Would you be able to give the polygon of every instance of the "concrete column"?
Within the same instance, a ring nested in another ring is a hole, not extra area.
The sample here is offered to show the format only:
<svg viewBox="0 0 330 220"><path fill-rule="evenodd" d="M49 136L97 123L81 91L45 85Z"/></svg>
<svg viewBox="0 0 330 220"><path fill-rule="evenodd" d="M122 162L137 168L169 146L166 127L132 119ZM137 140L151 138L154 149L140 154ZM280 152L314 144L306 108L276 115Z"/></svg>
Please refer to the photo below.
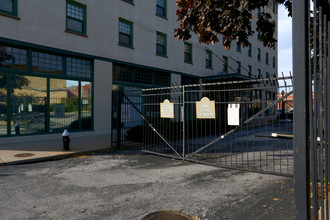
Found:
<svg viewBox="0 0 330 220"><path fill-rule="evenodd" d="M94 65L94 131L99 132L104 131L102 132L107 132L111 133L112 109L112 63L98 60L95 60Z"/></svg>

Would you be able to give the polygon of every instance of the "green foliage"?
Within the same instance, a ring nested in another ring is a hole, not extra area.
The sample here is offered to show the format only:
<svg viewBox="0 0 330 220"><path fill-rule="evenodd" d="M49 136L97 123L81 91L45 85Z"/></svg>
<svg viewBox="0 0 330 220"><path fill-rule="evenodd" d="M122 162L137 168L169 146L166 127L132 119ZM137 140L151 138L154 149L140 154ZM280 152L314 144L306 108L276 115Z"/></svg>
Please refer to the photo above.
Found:
<svg viewBox="0 0 330 220"><path fill-rule="evenodd" d="M276 24L271 15L263 10L269 4L270 0L186 0L177 0L178 9L176 13L180 22L180 27L175 30L176 39L187 40L191 38L190 30L191 31L198 35L200 43L212 44L220 42L219 37L224 37L225 39L223 44L226 49L229 49L232 41L235 40L240 44L246 47L249 45L248 38L253 35L256 31L260 31L261 35L260 39L264 46L273 47L276 40L274 36ZM256 22L256 29L252 31L252 18L253 20L252 10L261 9L261 13ZM276 0L277 4L284 4L291 16L291 8L292 0Z"/></svg>

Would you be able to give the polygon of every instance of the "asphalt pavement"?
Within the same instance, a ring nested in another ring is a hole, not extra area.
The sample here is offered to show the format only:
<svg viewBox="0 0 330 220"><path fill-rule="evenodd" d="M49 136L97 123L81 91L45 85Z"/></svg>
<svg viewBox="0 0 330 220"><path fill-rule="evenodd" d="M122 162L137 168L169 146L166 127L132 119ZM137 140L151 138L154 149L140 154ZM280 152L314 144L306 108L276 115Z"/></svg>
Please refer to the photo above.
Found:
<svg viewBox="0 0 330 220"><path fill-rule="evenodd" d="M293 193L293 179L284 177L225 169L182 161L146 154L142 154L138 151L128 151L130 152L105 153L82 155L60 160L18 165L0 166L0 213L1 219L30 220L57 219L96 219L131 220L140 219L149 213L161 210L177 210L203 220L222 219L277 219L293 219L294 212Z"/></svg>

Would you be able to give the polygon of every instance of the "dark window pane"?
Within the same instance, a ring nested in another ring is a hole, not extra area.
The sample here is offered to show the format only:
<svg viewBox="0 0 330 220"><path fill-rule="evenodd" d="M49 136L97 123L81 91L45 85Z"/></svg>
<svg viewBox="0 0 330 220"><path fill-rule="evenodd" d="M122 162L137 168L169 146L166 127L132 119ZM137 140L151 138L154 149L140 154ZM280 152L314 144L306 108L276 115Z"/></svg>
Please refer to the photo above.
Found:
<svg viewBox="0 0 330 220"><path fill-rule="evenodd" d="M165 16L165 9L164 8L157 5L156 10L156 14L162 16L166 17Z"/></svg>
<svg viewBox="0 0 330 220"><path fill-rule="evenodd" d="M165 55L165 46L157 44L156 47L156 53L158 54Z"/></svg>
<svg viewBox="0 0 330 220"><path fill-rule="evenodd" d="M0 44L0 68L5 68L22 70L26 70L27 68L27 54L26 50L16 48L5 46Z"/></svg>
<svg viewBox="0 0 330 220"><path fill-rule="evenodd" d="M71 18L67 18L67 29L69 29L73 31L80 32L82 33L83 31L83 22L81 21L75 20Z"/></svg>
<svg viewBox="0 0 330 220"><path fill-rule="evenodd" d="M13 1L15 0L1 0L0 3L0 10L2 10L10 13L14 13L13 6Z"/></svg>
<svg viewBox="0 0 330 220"><path fill-rule="evenodd" d="M130 35L122 34L124 33L119 33L119 41L121 44L130 45Z"/></svg>

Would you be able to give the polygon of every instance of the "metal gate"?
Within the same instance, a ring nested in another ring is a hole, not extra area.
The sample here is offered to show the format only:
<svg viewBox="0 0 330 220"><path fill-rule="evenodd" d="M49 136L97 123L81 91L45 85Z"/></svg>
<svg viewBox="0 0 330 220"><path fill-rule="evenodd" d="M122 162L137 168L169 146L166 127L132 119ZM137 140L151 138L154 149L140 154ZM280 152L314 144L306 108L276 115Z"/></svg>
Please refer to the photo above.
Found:
<svg viewBox="0 0 330 220"><path fill-rule="evenodd" d="M141 146L143 151L218 166L288 176L293 176L293 125L292 76L278 78L258 79L239 81L209 83L148 89L128 89L122 93L121 115L127 118L121 122L121 145L125 144L132 146L135 142ZM201 101L202 97L207 97L214 105L215 119L201 119L196 117L196 103ZM168 118L161 117L161 103L167 100L172 104L174 113L172 117ZM230 110L234 105L239 117L237 125L228 125Z"/></svg>
<svg viewBox="0 0 330 220"><path fill-rule="evenodd" d="M301 1L293 0L293 56L294 92L295 114L294 130L295 166L294 172L295 180L295 199L296 209L295 211L296 219L330 219L329 208L329 186L330 182L329 171L329 144L330 132L329 128L330 124L329 116L330 104L329 100L330 96L329 58L330 26L330 2L326 0Z"/></svg>

